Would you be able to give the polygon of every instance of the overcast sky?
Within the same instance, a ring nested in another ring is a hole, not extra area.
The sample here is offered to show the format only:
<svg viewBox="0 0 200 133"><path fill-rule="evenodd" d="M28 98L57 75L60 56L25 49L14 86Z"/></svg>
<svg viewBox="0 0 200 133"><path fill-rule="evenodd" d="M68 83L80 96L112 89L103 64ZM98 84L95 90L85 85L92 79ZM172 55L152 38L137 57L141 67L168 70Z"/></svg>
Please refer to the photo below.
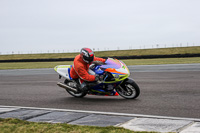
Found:
<svg viewBox="0 0 200 133"><path fill-rule="evenodd" d="M5 54L13 51L15 53L24 52L52 52L53 50L62 52L63 51L75 51L79 50L83 47L88 47L101 50L108 49L120 49L156 47L159 43L158 47L183 45L181 46L193 45L200 46L200 0L0 0L0 53Z"/></svg>

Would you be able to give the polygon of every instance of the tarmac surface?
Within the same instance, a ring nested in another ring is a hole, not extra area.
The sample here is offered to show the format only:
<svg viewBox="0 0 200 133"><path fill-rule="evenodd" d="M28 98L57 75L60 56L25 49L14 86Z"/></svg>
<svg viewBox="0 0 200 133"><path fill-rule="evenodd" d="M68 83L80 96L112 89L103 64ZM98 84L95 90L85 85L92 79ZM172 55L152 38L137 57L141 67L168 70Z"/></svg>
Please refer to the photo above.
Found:
<svg viewBox="0 0 200 133"><path fill-rule="evenodd" d="M152 115L168 116L177 117L200 118L200 112L199 114L200 106L200 64L191 64L187 65L161 65L139 66L129 66L131 73L130 77L134 79L139 86L141 90L141 94L137 99L133 100L128 100L121 97L120 96L116 97L88 96L81 99L75 98L68 94L65 90L61 88L56 85L57 81L61 81L65 79L59 80L56 72L52 69L7 70L0 70L0 105L17 106L37 107L48 108L55 108L70 109L81 110L98 111L109 112L128 113Z"/></svg>
<svg viewBox="0 0 200 133"><path fill-rule="evenodd" d="M122 127L134 127L133 121L139 125L147 125L152 122L163 127L161 121L156 120L156 118L163 119L163 117L159 118L159 116L176 117L183 117L193 119L182 123L180 128L172 130L179 132L181 127L191 127L190 131L192 130L199 129L200 123L192 120L195 119L200 119L200 112L199 114L200 107L200 64L176 64L174 65L159 65L137 66L129 66L131 73L130 77L134 79L141 89L141 94L136 100L127 100L119 96L117 97L88 96L81 98L75 98L67 94L65 90L56 86L57 81L60 81L56 72L52 69L38 69L16 70L0 70L0 105L15 106L48 108L63 109L80 110L91 111L110 112L121 113L136 114L139 116L142 114L153 116L152 115L157 117L148 119L138 117L132 119ZM165 123L172 123L167 119ZM140 131L138 127L136 127L137 130Z"/></svg>

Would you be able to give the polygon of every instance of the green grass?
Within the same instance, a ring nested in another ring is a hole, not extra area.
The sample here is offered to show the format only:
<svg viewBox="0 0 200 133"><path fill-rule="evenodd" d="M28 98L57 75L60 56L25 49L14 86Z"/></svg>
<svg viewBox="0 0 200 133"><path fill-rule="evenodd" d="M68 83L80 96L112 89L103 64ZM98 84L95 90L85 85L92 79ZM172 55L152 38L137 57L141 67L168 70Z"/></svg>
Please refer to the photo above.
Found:
<svg viewBox="0 0 200 133"><path fill-rule="evenodd" d="M5 55L0 55L0 60L7 60L22 59L46 59L53 58L51 59L58 58L73 58L79 53L55 53L53 54L21 54Z"/></svg>
<svg viewBox="0 0 200 133"><path fill-rule="evenodd" d="M181 54L199 54L200 52L200 46L197 46L193 47L189 47L169 48L152 49L132 50L127 50L109 51L105 51L95 52L95 56L100 57L122 56L141 55L160 55ZM183 64L196 63L200 63L200 57L195 57L191 58L167 58L147 59L136 59L122 60L128 65L144 65L165 64ZM23 69L44 68L52 68L56 66L57 65L62 65L60 64L66 65L70 65L74 63L71 61L65 61L63 62L32 62L12 63L0 63L0 69ZM58 54L36 54L16 55L0 55L0 60L4 60L23 59L37 59L58 58L73 58L79 53L60 53Z"/></svg>
<svg viewBox="0 0 200 133"><path fill-rule="evenodd" d="M149 55L163 55L180 54L199 54L200 52L200 46L196 46L192 47L186 47L168 48L150 49L129 50L123 50L107 51L103 51L95 52L95 56L99 57L103 57L120 56L132 56ZM58 53L56 54L22 54L4 55L0 55L0 60L5 60L22 59L41 59L58 58L73 58L79 53Z"/></svg>
<svg viewBox="0 0 200 133"><path fill-rule="evenodd" d="M185 64L196 63L200 63L200 57L193 57L191 58L167 58L149 59L136 59L122 60L125 64L130 65L148 65L165 64ZM74 63L71 61L66 61L62 62L30 62L12 63L0 63L0 69L27 69L44 68L53 68L58 65L71 65Z"/></svg>
<svg viewBox="0 0 200 133"><path fill-rule="evenodd" d="M196 46L194 47L182 47L170 48L166 48L150 49L146 49L130 50L122 50L112 51L108 51L96 52L95 55L100 57L103 56L107 57L112 56L133 56L150 55L164 55L181 54L196 54L200 53L200 46Z"/></svg>
<svg viewBox="0 0 200 133"><path fill-rule="evenodd" d="M10 119L12 118L6 119L1 119L0 117L0 132L3 133L154 133L152 132L135 132L122 128L110 126L108 127L103 127L87 126L83 126L64 124L60 124L42 123L38 123L25 121L17 119Z"/></svg>
<svg viewBox="0 0 200 133"><path fill-rule="evenodd" d="M137 59L123 60L126 65L150 65L165 64L187 64L196 63L200 63L200 57L194 57L190 58L165 58L149 59Z"/></svg>
<svg viewBox="0 0 200 133"><path fill-rule="evenodd" d="M71 61L67 61L63 62L28 62L12 63L0 63L0 69L30 69L45 68L53 68L58 65L71 65L74 63Z"/></svg>

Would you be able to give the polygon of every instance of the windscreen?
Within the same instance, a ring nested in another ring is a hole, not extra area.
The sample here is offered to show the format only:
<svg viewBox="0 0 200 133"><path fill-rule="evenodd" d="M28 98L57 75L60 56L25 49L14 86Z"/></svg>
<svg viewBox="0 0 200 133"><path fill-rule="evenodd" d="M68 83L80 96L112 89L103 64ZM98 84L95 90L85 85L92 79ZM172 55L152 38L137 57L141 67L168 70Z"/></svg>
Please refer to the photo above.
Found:
<svg viewBox="0 0 200 133"><path fill-rule="evenodd" d="M121 66L120 62L117 60L111 59L113 58L108 58L105 63L107 65L102 65L101 68L112 68L119 69Z"/></svg>

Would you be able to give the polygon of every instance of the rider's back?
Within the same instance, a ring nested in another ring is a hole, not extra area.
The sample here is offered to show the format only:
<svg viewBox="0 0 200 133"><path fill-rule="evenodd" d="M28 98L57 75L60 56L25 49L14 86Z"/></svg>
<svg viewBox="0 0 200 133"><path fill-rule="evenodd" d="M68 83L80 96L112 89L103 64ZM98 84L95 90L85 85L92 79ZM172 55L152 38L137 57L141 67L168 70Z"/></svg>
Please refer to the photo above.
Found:
<svg viewBox="0 0 200 133"><path fill-rule="evenodd" d="M95 76L93 75L91 75L88 73L89 67L90 64L84 62L80 56L80 54L75 57L73 66L70 72L70 74L73 80L74 79L80 78L83 79L85 81L93 81L95 80ZM94 60L101 60L102 62L101 58L99 58L95 57Z"/></svg>

